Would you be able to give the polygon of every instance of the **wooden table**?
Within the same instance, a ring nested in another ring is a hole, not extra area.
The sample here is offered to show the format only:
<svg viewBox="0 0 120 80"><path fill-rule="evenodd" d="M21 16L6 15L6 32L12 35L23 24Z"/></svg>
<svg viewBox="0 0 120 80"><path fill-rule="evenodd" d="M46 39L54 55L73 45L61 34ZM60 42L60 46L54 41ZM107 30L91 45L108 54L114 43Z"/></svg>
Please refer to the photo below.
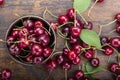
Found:
<svg viewBox="0 0 120 80"><path fill-rule="evenodd" d="M6 32L11 23L19 17L15 16L16 13L22 16L27 15L37 15L42 17L43 11L44 11L46 6L48 7L48 9L56 15L65 14L67 9L71 8L72 6L73 0L6 0L6 2L4 6L0 8L0 38L3 39L4 39ZM16 62L9 56L6 48L4 43L0 43L0 68L9 68L12 70L13 74L13 76L11 80L45 80L48 75L48 72L45 70L44 65L42 65L38 68L37 68L33 66L27 66L20 64ZM93 10L91 14L92 15L94 19L90 21L92 21L94 25L94 29L97 33L99 30L98 25L107 23L113 20L114 20L114 15L119 12L120 4L120 0L105 0L105 2L100 4L100 3L97 4ZM58 69L52 72L51 76L50 74L50 79L47 80L63 80L64 78L64 72L59 66ZM102 79L100 80L116 80L112 78L112 74L109 74L111 73L101 71L93 76L97 77ZM64 44L63 43L63 39L62 39L59 37L57 37L57 46L56 50L58 51L62 50ZM102 31L102 35L104 35L114 28L115 28L115 24L113 24L109 26ZM99 53L99 56L101 61L101 65L106 65L105 61L106 61L108 57L105 56L101 53ZM46 20L50 21L52 20L56 20L56 19L47 14L46 16ZM68 75L73 75L74 70L78 69L77 65L76 67L75 65L72 70L69 71ZM88 20L90 20L87 16L87 11L82 15ZM111 62L115 62L117 58L113 57L111 58ZM115 33L110 36L119 35ZM91 6L93 3L92 1Z"/></svg>

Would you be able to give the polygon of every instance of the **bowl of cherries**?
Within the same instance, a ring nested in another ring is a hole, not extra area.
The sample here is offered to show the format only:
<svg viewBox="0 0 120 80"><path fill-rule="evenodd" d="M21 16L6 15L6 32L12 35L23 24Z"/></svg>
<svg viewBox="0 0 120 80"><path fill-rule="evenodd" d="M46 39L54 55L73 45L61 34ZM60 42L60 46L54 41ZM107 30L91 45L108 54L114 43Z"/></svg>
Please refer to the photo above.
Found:
<svg viewBox="0 0 120 80"><path fill-rule="evenodd" d="M13 59L18 62L23 64L30 65L41 63L42 63L52 55L55 49L55 46L56 38L54 30L50 27L50 25L47 21L42 18L38 16L24 16L16 20L12 23L7 31L5 39L6 39L6 46L8 50L8 52Z"/></svg>

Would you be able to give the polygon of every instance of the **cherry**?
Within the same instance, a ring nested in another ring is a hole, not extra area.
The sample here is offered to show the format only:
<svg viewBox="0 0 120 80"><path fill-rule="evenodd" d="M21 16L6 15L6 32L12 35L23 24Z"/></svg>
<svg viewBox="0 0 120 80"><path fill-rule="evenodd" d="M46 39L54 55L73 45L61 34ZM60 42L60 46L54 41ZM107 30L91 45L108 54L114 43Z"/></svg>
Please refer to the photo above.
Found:
<svg viewBox="0 0 120 80"><path fill-rule="evenodd" d="M119 22L120 22L120 13L118 13L115 15L115 19Z"/></svg>
<svg viewBox="0 0 120 80"><path fill-rule="evenodd" d="M34 57L32 56L34 55L30 55L26 57L26 61L29 62L33 62Z"/></svg>
<svg viewBox="0 0 120 80"><path fill-rule="evenodd" d="M68 21L68 17L65 15L60 15L58 19L58 22L61 24L67 23Z"/></svg>
<svg viewBox="0 0 120 80"><path fill-rule="evenodd" d="M37 64L37 63L41 63L44 59L43 56L37 56L39 57L35 57L34 56L33 61L32 63Z"/></svg>
<svg viewBox="0 0 120 80"><path fill-rule="evenodd" d="M87 29L92 30L93 26L92 22L88 22L88 24L84 24L83 27L85 29Z"/></svg>
<svg viewBox="0 0 120 80"><path fill-rule="evenodd" d="M51 59L47 61L46 64L46 68L50 71L57 68L57 62L54 60Z"/></svg>
<svg viewBox="0 0 120 80"><path fill-rule="evenodd" d="M120 75L117 75L116 78L116 80L120 80Z"/></svg>
<svg viewBox="0 0 120 80"><path fill-rule="evenodd" d="M7 44L9 45L13 42L15 38L13 36L9 36L8 38L7 36Z"/></svg>
<svg viewBox="0 0 120 80"><path fill-rule="evenodd" d="M30 30L29 31L30 36L31 35L34 34L34 30L32 29Z"/></svg>
<svg viewBox="0 0 120 80"><path fill-rule="evenodd" d="M109 46L106 46L102 49L106 50L104 52L104 54L108 56L113 54L114 53L114 49Z"/></svg>
<svg viewBox="0 0 120 80"><path fill-rule="evenodd" d="M116 48L120 46L120 38L118 37L114 37L110 39L110 44L114 47Z"/></svg>
<svg viewBox="0 0 120 80"><path fill-rule="evenodd" d="M73 61L72 59L72 63L75 65L79 64L81 60L80 56L77 56Z"/></svg>
<svg viewBox="0 0 120 80"><path fill-rule="evenodd" d="M13 30L11 33L12 36L14 37L18 37L19 31L20 30L14 29Z"/></svg>
<svg viewBox="0 0 120 80"><path fill-rule="evenodd" d="M77 55L76 55L75 51L71 50L70 50L67 55L70 60L74 60L75 59Z"/></svg>
<svg viewBox="0 0 120 80"><path fill-rule="evenodd" d="M94 53L93 49L91 49L87 50L84 54L84 57L89 60L93 58L94 57Z"/></svg>
<svg viewBox="0 0 120 80"><path fill-rule="evenodd" d="M116 63L112 63L111 65L110 63L109 69L111 72L116 73L117 69L118 71L119 66L120 65Z"/></svg>
<svg viewBox="0 0 120 80"><path fill-rule="evenodd" d="M67 56L67 55L69 51L67 48L63 48L63 56Z"/></svg>
<svg viewBox="0 0 120 80"><path fill-rule="evenodd" d="M9 46L9 50L12 55L19 55L21 52L21 48L18 48L20 47L16 44L17 45L14 44Z"/></svg>
<svg viewBox="0 0 120 80"><path fill-rule="evenodd" d="M83 24L82 23L80 19L76 19L76 26L78 27L82 27Z"/></svg>
<svg viewBox="0 0 120 80"><path fill-rule="evenodd" d="M82 70L79 70L75 71L75 78L78 80L83 80L84 78L84 72Z"/></svg>
<svg viewBox="0 0 120 80"><path fill-rule="evenodd" d="M65 58L61 55L57 55L56 58L57 63L59 64L63 63L64 59Z"/></svg>
<svg viewBox="0 0 120 80"><path fill-rule="evenodd" d="M29 32L27 28L23 28L19 31L19 35L18 33L19 37L27 37L29 34Z"/></svg>
<svg viewBox="0 0 120 80"><path fill-rule="evenodd" d="M69 43L73 44L77 42L78 40L78 38L72 36L68 36L70 37L69 42Z"/></svg>
<svg viewBox="0 0 120 80"><path fill-rule="evenodd" d="M83 42L82 43L82 47L85 48L89 48L89 45Z"/></svg>
<svg viewBox="0 0 120 80"><path fill-rule="evenodd" d="M49 57L50 56L52 52L51 48L47 47L43 49L43 53L44 57Z"/></svg>
<svg viewBox="0 0 120 80"><path fill-rule="evenodd" d="M58 23L56 22L50 22L50 24L55 32L57 31L58 27Z"/></svg>
<svg viewBox="0 0 120 80"><path fill-rule="evenodd" d="M4 4L4 0L0 0L0 5L3 5Z"/></svg>
<svg viewBox="0 0 120 80"><path fill-rule="evenodd" d="M36 34L38 36L45 33L45 30L41 27L35 27L34 30L34 34Z"/></svg>
<svg viewBox="0 0 120 80"><path fill-rule="evenodd" d="M79 37L82 30L81 27L72 27L74 26L70 27L70 34L74 37Z"/></svg>
<svg viewBox="0 0 120 80"><path fill-rule="evenodd" d="M75 80L74 77L70 77L66 80Z"/></svg>
<svg viewBox="0 0 120 80"><path fill-rule="evenodd" d="M102 2L105 0L98 0L97 2L101 3Z"/></svg>
<svg viewBox="0 0 120 80"><path fill-rule="evenodd" d="M34 25L35 23L35 27L44 27L44 25L42 21L36 20L38 21L35 21Z"/></svg>
<svg viewBox="0 0 120 80"><path fill-rule="evenodd" d="M38 36L37 41L38 39L39 43L40 41L43 46L47 46L50 42L50 36L45 34L41 34L43 35Z"/></svg>
<svg viewBox="0 0 120 80"><path fill-rule="evenodd" d="M20 48L25 48L29 46L30 44L30 43L27 38L26 40L23 36L22 38L21 36L20 41L18 44Z"/></svg>
<svg viewBox="0 0 120 80"><path fill-rule="evenodd" d="M109 42L109 41L108 37L105 36L101 36L100 39L102 45L103 45Z"/></svg>
<svg viewBox="0 0 120 80"><path fill-rule="evenodd" d="M84 80L91 80L87 77L85 77Z"/></svg>
<svg viewBox="0 0 120 80"><path fill-rule="evenodd" d="M31 53L35 56L41 56L43 52L43 49L41 45L35 43L35 45L34 43L31 47Z"/></svg>
<svg viewBox="0 0 120 80"><path fill-rule="evenodd" d="M37 38L36 36L30 36L29 38L30 42L29 40L30 44L31 45L32 45L36 42Z"/></svg>
<svg viewBox="0 0 120 80"><path fill-rule="evenodd" d="M120 34L120 24L117 24L116 31L116 32Z"/></svg>
<svg viewBox="0 0 120 80"><path fill-rule="evenodd" d="M28 29L32 29L34 25L34 24L31 20L27 19L29 20L25 20L23 23L23 26L27 28Z"/></svg>
<svg viewBox="0 0 120 80"><path fill-rule="evenodd" d="M5 68L1 70L1 76L2 80L8 80L12 77L12 73L10 69Z"/></svg>
<svg viewBox="0 0 120 80"><path fill-rule="evenodd" d="M72 47L72 48L75 52L78 56L82 51L81 45L79 44L74 44Z"/></svg>
<svg viewBox="0 0 120 80"><path fill-rule="evenodd" d="M67 34L69 34L70 30L69 26L64 26L62 29L62 33L66 35Z"/></svg>
<svg viewBox="0 0 120 80"><path fill-rule="evenodd" d="M98 67L99 65L99 59L97 58L92 58L90 63L92 63L90 64L94 67Z"/></svg>
<svg viewBox="0 0 120 80"><path fill-rule="evenodd" d="M70 70L72 66L69 62L63 62L62 65L62 69L65 70Z"/></svg>
<svg viewBox="0 0 120 80"><path fill-rule="evenodd" d="M72 8L70 8L69 10L68 8L67 15L70 20L74 20L74 17L75 13L74 15L75 10Z"/></svg>

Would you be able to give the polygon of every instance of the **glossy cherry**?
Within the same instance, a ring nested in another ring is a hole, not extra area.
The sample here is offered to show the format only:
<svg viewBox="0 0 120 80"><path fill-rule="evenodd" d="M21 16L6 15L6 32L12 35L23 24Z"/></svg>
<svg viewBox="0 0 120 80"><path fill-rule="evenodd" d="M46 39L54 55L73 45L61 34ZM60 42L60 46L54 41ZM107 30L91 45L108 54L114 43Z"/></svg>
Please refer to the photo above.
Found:
<svg viewBox="0 0 120 80"><path fill-rule="evenodd" d="M65 70L70 70L72 66L70 63L71 62L63 62L62 65L62 69Z"/></svg>
<svg viewBox="0 0 120 80"><path fill-rule="evenodd" d="M34 58L33 55L30 55L26 57L26 61L29 62L31 62L32 63Z"/></svg>
<svg viewBox="0 0 120 80"><path fill-rule="evenodd" d="M63 55L57 55L56 58L57 63L59 64L63 63L64 59Z"/></svg>
<svg viewBox="0 0 120 80"><path fill-rule="evenodd" d="M93 23L92 22L88 22L88 24L84 24L83 27L85 29L93 30L92 29L93 27Z"/></svg>
<svg viewBox="0 0 120 80"><path fill-rule="evenodd" d="M1 76L2 80L8 80L12 77L12 73L10 69L5 68L1 70Z"/></svg>
<svg viewBox="0 0 120 80"><path fill-rule="evenodd" d="M98 0L99 3L103 2L105 0Z"/></svg>
<svg viewBox="0 0 120 80"><path fill-rule="evenodd" d="M21 30L13 29L12 33L11 31L11 36L16 37L14 38L18 37L19 31Z"/></svg>
<svg viewBox="0 0 120 80"><path fill-rule="evenodd" d="M74 44L78 41L78 38L71 36L69 36L69 43Z"/></svg>
<svg viewBox="0 0 120 80"><path fill-rule="evenodd" d="M34 25L35 24L31 21L33 20L28 20L30 19L26 20L23 22L23 26L27 28L28 29L32 29Z"/></svg>
<svg viewBox="0 0 120 80"><path fill-rule="evenodd" d="M100 39L102 45L103 45L109 42L109 41L108 37L105 36L101 36Z"/></svg>
<svg viewBox="0 0 120 80"><path fill-rule="evenodd" d="M36 25L33 27L44 27L44 25L42 21L38 20L37 21L36 20L34 24Z"/></svg>
<svg viewBox="0 0 120 80"><path fill-rule="evenodd" d="M72 47L72 48L75 52L78 56L82 51L82 48L80 44L74 44Z"/></svg>
<svg viewBox="0 0 120 80"><path fill-rule="evenodd" d="M76 19L76 25L77 27L81 27L81 29L83 25L80 19Z"/></svg>
<svg viewBox="0 0 120 80"><path fill-rule="evenodd" d="M109 67L109 70L114 73L116 73L117 69L118 71L119 65L120 64L115 63L111 63Z"/></svg>
<svg viewBox="0 0 120 80"><path fill-rule="evenodd" d="M115 15L115 19L119 22L120 22L120 13L118 13Z"/></svg>
<svg viewBox="0 0 120 80"><path fill-rule="evenodd" d="M67 55L69 51L67 48L63 48L63 56L67 56Z"/></svg>
<svg viewBox="0 0 120 80"><path fill-rule="evenodd" d="M50 24L55 32L57 31L58 27L58 23L56 22L52 22L54 21L50 22Z"/></svg>
<svg viewBox="0 0 120 80"><path fill-rule="evenodd" d="M79 37L81 33L82 30L81 27L72 27L74 26L70 27L70 34L74 37Z"/></svg>
<svg viewBox="0 0 120 80"><path fill-rule="evenodd" d="M15 39L13 36L9 36L8 38L7 36L7 44L9 45L14 42L14 38Z"/></svg>
<svg viewBox="0 0 120 80"><path fill-rule="evenodd" d="M21 48L25 48L29 46L30 45L30 41L29 40L24 38L25 37L21 37L20 39L19 37L20 41L18 44L19 47Z"/></svg>
<svg viewBox="0 0 120 80"><path fill-rule="evenodd" d="M117 24L116 28L116 32L120 34L120 24Z"/></svg>
<svg viewBox="0 0 120 80"><path fill-rule="evenodd" d="M78 80L83 80L84 78L84 72L82 70L79 70L75 71L75 78Z"/></svg>
<svg viewBox="0 0 120 80"><path fill-rule="evenodd" d="M72 59L72 63L75 65L79 64L81 60L80 56L77 56L73 61Z"/></svg>
<svg viewBox="0 0 120 80"><path fill-rule="evenodd" d="M3 5L5 0L0 0L0 5Z"/></svg>
<svg viewBox="0 0 120 80"><path fill-rule="evenodd" d="M14 44L9 46L9 50L12 55L19 55L21 52L21 48L18 48L20 47L16 44L17 45Z"/></svg>
<svg viewBox="0 0 120 80"><path fill-rule="evenodd" d="M65 15L60 15L58 19L58 21L60 25L68 22L68 17Z"/></svg>
<svg viewBox="0 0 120 80"><path fill-rule="evenodd" d="M110 40L111 47L112 46L116 48L120 46L120 38L118 37L112 37Z"/></svg>
<svg viewBox="0 0 120 80"><path fill-rule="evenodd" d="M37 56L39 57L34 57L33 60L33 62L31 63L36 64L40 63L44 60L43 56Z"/></svg>
<svg viewBox="0 0 120 80"><path fill-rule="evenodd" d="M90 62L93 67L98 67L100 62L98 58L92 58Z"/></svg>
<svg viewBox="0 0 120 80"><path fill-rule="evenodd" d="M87 59L89 60L93 58L94 57L94 53L93 49L90 49L86 51L83 56Z"/></svg>
<svg viewBox="0 0 120 80"><path fill-rule="evenodd" d="M70 31L70 27L68 26L64 26L62 29L62 33L66 35L67 34L68 35Z"/></svg>
<svg viewBox="0 0 120 80"><path fill-rule="evenodd" d="M38 36L45 33L45 32L44 28L40 27L35 27L34 30L34 34L36 34Z"/></svg>
<svg viewBox="0 0 120 80"><path fill-rule="evenodd" d="M26 28L22 28L21 30L20 28L19 34L18 32L19 37L27 37L29 34L29 30Z"/></svg>
<svg viewBox="0 0 120 80"><path fill-rule="evenodd" d="M74 8L70 8L69 10L68 8L67 15L69 19L70 20L74 20L74 14L75 16L74 12L75 12Z"/></svg>
<svg viewBox="0 0 120 80"><path fill-rule="evenodd" d="M51 59L46 62L46 67L49 71L53 70L57 68L57 62L54 60Z"/></svg>
<svg viewBox="0 0 120 80"><path fill-rule="evenodd" d="M106 46L102 49L104 49L104 52L103 53L108 56L113 54L114 53L114 49L109 46Z"/></svg>
<svg viewBox="0 0 120 80"><path fill-rule="evenodd" d="M76 51L70 50L67 55L70 60L74 60L77 56L75 52Z"/></svg>
<svg viewBox="0 0 120 80"><path fill-rule="evenodd" d="M43 53L44 57L49 57L51 55L52 51L50 47L47 47L43 49Z"/></svg>

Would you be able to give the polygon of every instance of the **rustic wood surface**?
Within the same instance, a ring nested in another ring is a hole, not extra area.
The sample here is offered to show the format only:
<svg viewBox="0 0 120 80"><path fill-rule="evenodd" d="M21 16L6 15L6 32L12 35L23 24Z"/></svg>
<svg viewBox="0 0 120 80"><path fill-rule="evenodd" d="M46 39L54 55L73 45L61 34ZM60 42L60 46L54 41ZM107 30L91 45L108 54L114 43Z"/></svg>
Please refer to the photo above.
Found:
<svg viewBox="0 0 120 80"><path fill-rule="evenodd" d="M4 0L6 1L4 6L0 7L0 38L3 39L5 38L5 35L8 28L12 22L18 18L19 17L15 16L16 13L22 16L27 15L37 15L42 17L43 12L46 6L48 7L48 9L56 15L65 14L67 9L71 8L72 6L73 0ZM39 67L31 66L26 66L18 63L12 59L11 58L8 54L7 50L4 43L0 43L0 69L5 68L10 68L12 71L13 72L13 76L11 80L44 80L47 78L48 74L48 73L44 67L44 65L38 66ZM119 12L120 4L120 0L105 0L105 2L100 4L99 2L92 11L92 15L94 19L90 21L92 21L94 25L94 29L97 33L99 30L98 25L107 23L113 20L114 20L114 15ZM47 80L64 80L64 71L59 67L58 69L52 72L49 79ZM107 72L102 71L98 73L93 76L100 78L102 80L115 80L112 76L112 74ZM56 50L59 51L64 47L61 46L65 45L63 43L63 39L57 37L57 46ZM106 65L106 62L108 57L105 56L100 53L99 54L97 57L99 57L101 62L101 65ZM109 26L102 31L102 35L104 35L114 28L115 28L115 24L113 24ZM78 69L78 66L74 66L72 70L69 71L68 75L73 75L74 70ZM57 20L49 15L46 15L46 20L50 21L53 20ZM87 11L82 15L88 20L90 20L87 16ZM112 56L111 61L111 62L115 62L116 60L114 56ZM119 34L113 34L110 36L114 36ZM93 3L92 1L91 6Z"/></svg>

